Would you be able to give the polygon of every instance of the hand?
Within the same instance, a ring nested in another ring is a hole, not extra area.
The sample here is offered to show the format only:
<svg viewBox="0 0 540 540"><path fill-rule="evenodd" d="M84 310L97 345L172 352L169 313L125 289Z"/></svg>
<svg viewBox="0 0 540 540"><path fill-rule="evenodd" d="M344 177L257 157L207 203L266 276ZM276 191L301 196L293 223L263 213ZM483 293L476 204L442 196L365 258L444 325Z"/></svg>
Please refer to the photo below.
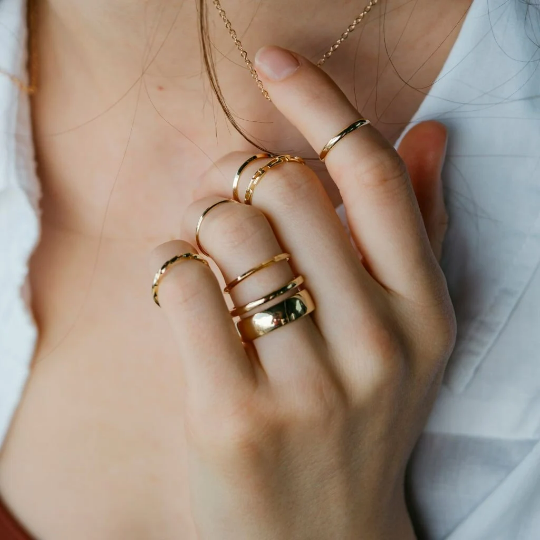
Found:
<svg viewBox="0 0 540 540"><path fill-rule="evenodd" d="M217 280L208 266L190 260L172 267L159 288L159 299L176 336L186 377L185 414L193 513L200 540L401 539L414 538L404 499L404 470L432 406L455 338L455 321L444 277L433 252L404 162L392 146L371 126L365 126L344 137L327 156L326 164L343 197L354 242L363 256L359 259L316 175L306 166L289 162L270 171L255 191L253 206L222 203L206 215L198 238L228 282L246 270L284 251L291 253L292 261L278 263L251 277L232 290L231 297L237 307L262 296L302 274L316 304L315 312L244 345L238 336ZM300 130L317 153L331 137L361 116L326 75L303 58L273 47L259 53L257 67L275 105ZM444 227L439 178L446 136L439 124L416 128L404 141L400 153L411 163L421 201L437 203L424 206L433 246L437 250ZM194 244L197 219L216 200L216 193L229 198L233 174L247 155L222 162L222 174L210 175L202 189L215 195L196 201L185 214L184 236ZM176 241L162 245L153 253L153 269L177 254L197 251L188 242Z"/></svg>

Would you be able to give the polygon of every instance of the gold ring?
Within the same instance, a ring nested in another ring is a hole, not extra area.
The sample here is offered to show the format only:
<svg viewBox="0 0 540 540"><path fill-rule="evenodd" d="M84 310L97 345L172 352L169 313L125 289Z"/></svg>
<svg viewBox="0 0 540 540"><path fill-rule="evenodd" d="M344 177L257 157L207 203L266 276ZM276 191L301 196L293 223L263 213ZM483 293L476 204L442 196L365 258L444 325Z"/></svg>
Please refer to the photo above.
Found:
<svg viewBox="0 0 540 540"><path fill-rule="evenodd" d="M236 326L241 337L244 342L251 341L299 319L313 312L315 308L314 302L311 296L307 290L303 290L279 303L250 317L238 321Z"/></svg>
<svg viewBox="0 0 540 540"><path fill-rule="evenodd" d="M197 254L189 253L185 253L183 254L174 256L163 264L156 274L155 274L152 286L152 290L153 298L156 304L161 308L158 298L158 290L160 282L163 277L170 268L175 265L181 262L188 260L194 260L202 263L209 266L208 262Z"/></svg>
<svg viewBox="0 0 540 540"><path fill-rule="evenodd" d="M305 161L300 157L285 155L279 155L274 158L265 165L257 170L252 177L245 193L244 200L244 204L251 205L252 200L255 189L262 179L265 174L272 168L283 163L296 162L305 165Z"/></svg>
<svg viewBox="0 0 540 540"><path fill-rule="evenodd" d="M224 289L224 293L228 293L241 282L251 276L257 272L274 264L285 260L288 261L291 256L287 253L282 253L264 262L242 274L230 282Z"/></svg>
<svg viewBox="0 0 540 540"><path fill-rule="evenodd" d="M334 137L324 146L319 155L319 159L324 162L325 159L330 150L342 139L347 135L351 133L357 129L371 123L368 119L361 118L350 125L339 133Z"/></svg>
<svg viewBox="0 0 540 540"><path fill-rule="evenodd" d="M238 187L241 174L250 163L256 160L266 158L272 158L273 156L267 153L260 153L255 155L254 155L247 159L240 167L236 173L233 182L233 186L232 191L233 195L233 199L238 202L241 202L238 193Z"/></svg>
<svg viewBox="0 0 540 540"><path fill-rule="evenodd" d="M199 218L196 228L195 237L197 246L200 252L207 256L211 255L205 250L201 244L199 239L200 229L203 221L207 214L213 209L219 205L224 203L237 202L233 200L229 199L224 199L215 203L206 209Z"/></svg>
<svg viewBox="0 0 540 540"><path fill-rule="evenodd" d="M303 276L298 276L286 285L279 289L259 299L248 303L243 306L235 308L230 311L231 317L237 317L246 313L262 305L263 305L288 292L295 289L302 290L301 286L304 282Z"/></svg>

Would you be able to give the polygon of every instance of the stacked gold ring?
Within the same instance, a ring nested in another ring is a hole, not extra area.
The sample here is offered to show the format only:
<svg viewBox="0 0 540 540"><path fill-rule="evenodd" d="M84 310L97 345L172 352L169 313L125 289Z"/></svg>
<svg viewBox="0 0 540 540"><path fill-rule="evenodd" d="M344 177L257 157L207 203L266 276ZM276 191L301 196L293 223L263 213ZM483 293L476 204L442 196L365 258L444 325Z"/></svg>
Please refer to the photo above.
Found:
<svg viewBox="0 0 540 540"><path fill-rule="evenodd" d="M271 258L243 273L226 285L223 291L228 294L235 287L240 283L254 274L274 264L282 261L286 261L290 260L290 254L286 253L283 253Z"/></svg>
<svg viewBox="0 0 540 540"><path fill-rule="evenodd" d="M258 307L270 302L275 299L295 289L302 290L302 286L304 282L303 276L298 276L284 286L261 298L250 302L242 306L237 307L230 311L232 317L238 317L249 312Z"/></svg>
<svg viewBox="0 0 540 540"><path fill-rule="evenodd" d="M255 189L267 172L271 169L283 163L297 163L305 165L305 161L299 157L287 155L279 155L272 159L265 165L257 170L252 177L244 195L244 204L251 205L253 196Z"/></svg>
<svg viewBox="0 0 540 540"><path fill-rule="evenodd" d="M276 299L289 293L293 294L282 301L263 310L251 316L240 320L236 323L239 334L244 342L251 341L276 329L304 317L314 311L315 306L311 296L304 286L304 276L297 276L285 285L258 299L252 301L242 306L236 307L230 311L232 317L239 317ZM226 285L224 292L228 293L241 282L258 272L278 262L290 260L290 254L282 253L269 259L245 272Z"/></svg>
<svg viewBox="0 0 540 540"><path fill-rule="evenodd" d="M304 289L291 296L279 303L259 312L252 316L241 320L237 324L237 328L244 342L250 341L267 334L290 323L298 320L308 315L314 311L315 307L314 301L308 291Z"/></svg>
<svg viewBox="0 0 540 540"><path fill-rule="evenodd" d="M233 199L238 202L241 202L239 196L238 191L238 187L240 179L242 173L248 165L254 161L261 159L268 158L272 158L273 156L267 153L260 153L250 157L245 161L242 164L237 171L233 180Z"/></svg>
<svg viewBox="0 0 540 540"><path fill-rule="evenodd" d="M305 161L300 157L288 155L287 154L274 156L266 153L260 153L252 156L242 163L235 175L233 181L233 186L232 190L233 200L249 205L251 205L255 189L262 179L265 174L271 169L283 163L289 163L293 162L305 165ZM253 175L245 192L244 200L240 201L238 189L239 185L239 181L242 173L248 165L254 161L265 158L272 158L265 165L257 170Z"/></svg>

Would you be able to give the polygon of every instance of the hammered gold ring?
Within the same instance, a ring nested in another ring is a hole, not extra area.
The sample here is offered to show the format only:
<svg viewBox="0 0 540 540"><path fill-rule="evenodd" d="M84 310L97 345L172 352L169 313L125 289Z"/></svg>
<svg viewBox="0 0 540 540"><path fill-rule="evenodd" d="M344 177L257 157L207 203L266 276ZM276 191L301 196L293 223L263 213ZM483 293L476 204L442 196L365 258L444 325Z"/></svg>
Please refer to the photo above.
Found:
<svg viewBox="0 0 540 540"><path fill-rule="evenodd" d="M194 260L209 266L208 262L197 254L189 253L190 252L174 256L163 264L159 270L155 274L152 286L152 293L154 301L161 308L159 301L158 296L158 291L160 283L166 273L175 265L188 260Z"/></svg>
<svg viewBox="0 0 540 540"><path fill-rule="evenodd" d="M305 161L300 157L288 155L278 155L267 163L267 164L257 170L252 177L246 190L243 203L247 205L251 205L253 196L255 189L267 172L271 169L281 164L294 162L295 163L299 163L305 166Z"/></svg>
<svg viewBox="0 0 540 540"><path fill-rule="evenodd" d="M315 304L309 292L305 289L279 303L250 317L241 320L237 322L237 328L243 342L249 342L308 315L315 310Z"/></svg>
<svg viewBox="0 0 540 540"><path fill-rule="evenodd" d="M354 122L328 141L328 143L324 146L319 155L319 159L324 162L327 155L334 146L341 140L346 136L354 131L359 128L371 123L368 119L361 118Z"/></svg>
<svg viewBox="0 0 540 540"><path fill-rule="evenodd" d="M236 173L233 181L233 185L232 189L233 199L238 202L241 202L239 197L238 190L239 183L240 179L242 173L248 165L254 161L261 159L274 157L268 153L259 153L248 158L239 168Z"/></svg>

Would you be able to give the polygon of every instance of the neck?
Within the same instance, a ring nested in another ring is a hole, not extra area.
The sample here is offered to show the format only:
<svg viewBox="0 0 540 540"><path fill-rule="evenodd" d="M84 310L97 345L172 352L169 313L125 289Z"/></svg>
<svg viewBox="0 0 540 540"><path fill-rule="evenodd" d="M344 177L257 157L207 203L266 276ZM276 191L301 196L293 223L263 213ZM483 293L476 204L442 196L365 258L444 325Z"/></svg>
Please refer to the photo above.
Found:
<svg viewBox="0 0 540 540"><path fill-rule="evenodd" d="M39 170L44 190L44 221L92 237L139 239L157 242L177 236L183 208L190 203L198 177L227 152L253 148L229 126L212 93L202 66L199 42L197 2L182 0L99 0L91 3L80 0L49 0L40 4L37 45L40 70L39 89L33 101L34 121ZM378 126L388 138L395 139L423 99L422 92L406 89L390 64L381 72L388 61L383 48L395 49L394 64L407 79L436 49L437 53L409 83L424 88L434 80L458 32L451 33L470 4L470 0L449 3L444 0L383 0L324 67L368 118L378 119ZM251 58L263 44L275 43L295 50L316 61L364 6L347 0L337 2L276 0L270 3L249 0L229 0L223 5ZM220 84L229 106L245 131L273 151L283 150L308 155L306 144L259 93L212 3L208 1L208 22ZM386 45L380 40L383 27L386 34Z"/></svg>

